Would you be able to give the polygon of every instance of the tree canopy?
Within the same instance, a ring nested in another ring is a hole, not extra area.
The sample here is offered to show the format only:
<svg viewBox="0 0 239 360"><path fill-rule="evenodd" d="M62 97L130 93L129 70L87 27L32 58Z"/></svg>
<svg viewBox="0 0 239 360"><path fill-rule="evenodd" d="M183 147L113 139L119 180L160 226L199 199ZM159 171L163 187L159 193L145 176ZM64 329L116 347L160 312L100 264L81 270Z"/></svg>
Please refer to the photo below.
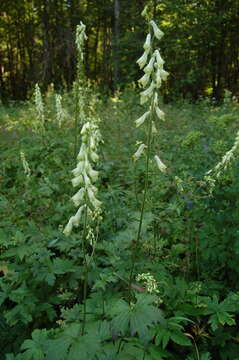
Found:
<svg viewBox="0 0 239 360"><path fill-rule="evenodd" d="M87 27L87 38L85 50L85 67L87 77L105 89L111 91L125 86L138 78L138 69L135 63L141 52L143 39L147 30L147 20L140 15L147 4L149 12L165 34L161 43L161 50L166 61L165 66L171 75L164 93L168 99L179 96L195 99L208 94L218 100L223 97L225 89L230 90L234 96L239 94L239 35L238 31L239 15L239 0L140 0L136 1L120 0L33 0L2 0L0 4L0 75L1 99L27 99L36 81L45 89L52 83L59 89L64 88L69 89L74 81L76 68L75 29L81 20Z"/></svg>

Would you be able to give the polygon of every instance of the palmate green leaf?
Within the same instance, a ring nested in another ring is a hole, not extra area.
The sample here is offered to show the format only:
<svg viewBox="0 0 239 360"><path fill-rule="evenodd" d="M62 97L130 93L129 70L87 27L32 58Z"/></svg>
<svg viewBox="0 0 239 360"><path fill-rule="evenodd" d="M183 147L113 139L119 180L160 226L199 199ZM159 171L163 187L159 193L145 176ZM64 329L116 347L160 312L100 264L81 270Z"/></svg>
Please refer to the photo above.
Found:
<svg viewBox="0 0 239 360"><path fill-rule="evenodd" d="M74 323L69 326L59 335L57 339L47 341L46 354L46 359L44 360L65 360L66 357L70 346L80 335L81 327L81 325L79 324Z"/></svg>
<svg viewBox="0 0 239 360"><path fill-rule="evenodd" d="M70 349L67 359L68 360L89 360L94 359L95 355L100 351L100 340L97 334L91 333L93 334L88 334L81 336L78 337L71 346Z"/></svg>
<svg viewBox="0 0 239 360"><path fill-rule="evenodd" d="M191 346L191 342L189 338L183 333L183 326L178 322L183 321L188 321L192 322L188 319L183 317L172 317L166 320L165 319L165 324L157 326L156 336L155 341L157 346L158 345L162 344L163 349L165 349L169 342L171 340L177 344L183 346Z"/></svg>
<svg viewBox="0 0 239 360"><path fill-rule="evenodd" d="M112 327L115 332L119 332L123 334L129 329L132 336L133 335L138 334L141 339L146 340L149 335L149 328L155 324L159 322L163 322L163 315L161 311L152 304L156 299L156 297L151 295L145 294L137 294L137 303L130 305L123 300L117 301L113 310L111 313L112 315L116 315L112 321Z"/></svg>
<svg viewBox="0 0 239 360"><path fill-rule="evenodd" d="M29 339L24 341L24 342L21 347L21 350L26 350L24 354L26 360L44 360L45 348L47 333L46 329L40 330L39 331L38 329L33 331L32 336L32 340Z"/></svg>
<svg viewBox="0 0 239 360"><path fill-rule="evenodd" d="M46 357L45 360L65 360L69 347L71 343L71 339L63 336L58 339L54 340L49 340L47 343Z"/></svg>

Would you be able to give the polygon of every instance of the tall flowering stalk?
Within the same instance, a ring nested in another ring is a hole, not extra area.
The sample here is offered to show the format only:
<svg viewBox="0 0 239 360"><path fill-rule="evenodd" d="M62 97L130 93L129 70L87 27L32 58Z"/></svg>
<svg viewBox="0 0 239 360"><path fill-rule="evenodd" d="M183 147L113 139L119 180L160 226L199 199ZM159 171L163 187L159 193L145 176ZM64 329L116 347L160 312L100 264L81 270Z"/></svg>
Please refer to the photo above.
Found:
<svg viewBox="0 0 239 360"><path fill-rule="evenodd" d="M159 95L159 90L162 84L162 82L166 80L168 76L168 72L164 70L164 61L161 56L159 48L155 46L156 42L162 38L164 34L152 19L149 23L149 32L147 35L143 46L144 52L141 57L137 61L139 68L143 70L144 74L138 82L142 89L140 96L140 103L144 104L148 102L149 106L146 112L139 118L135 122L137 128L143 125L147 125L147 139L146 144L140 141L137 151L134 153L133 158L136 162L146 151L146 169L143 198L141 208L141 212L137 237L135 247L135 251L132 252L132 263L130 273L130 284L132 283L134 271L137 250L139 245L141 234L142 224L149 179L149 166L152 144L153 137L157 132L157 121L165 121L165 114L159 107L158 101ZM157 154L154 154L155 163L161 172L165 172L167 168Z"/></svg>
<svg viewBox="0 0 239 360"><path fill-rule="evenodd" d="M85 112L85 99L83 86L85 81L84 62L84 45L87 38L85 31L87 27L81 22L76 28L76 37L75 42L77 50L77 67L76 80L74 84L75 106L75 140L74 153L76 158L78 146L78 133L79 123L83 123L86 117Z"/></svg>
<svg viewBox="0 0 239 360"><path fill-rule="evenodd" d="M63 232L67 236L69 236L74 226L78 227L82 218L83 213L93 216L100 213L101 202L97 198L97 190L95 183L98 178L98 172L93 167L98 161L99 157L97 153L97 150L101 137L97 121L93 119L84 124L81 131L81 137L82 143L77 158L77 166L72 172L74 176L72 183L73 187L80 187L76 193L72 198L73 203L78 209L75 215L70 218Z"/></svg>
<svg viewBox="0 0 239 360"><path fill-rule="evenodd" d="M60 94L56 94L55 97L56 113L56 118L59 128L61 128L62 122L64 120L65 116L65 112L62 106L62 96Z"/></svg>
<svg viewBox="0 0 239 360"><path fill-rule="evenodd" d="M44 107L41 92L40 88L38 84L38 83L35 85L34 98L35 105L37 116L38 125L44 129L45 122Z"/></svg>
<svg viewBox="0 0 239 360"><path fill-rule="evenodd" d="M72 171L74 176L72 180L72 185L79 188L75 195L72 198L73 203L78 209L75 215L70 218L63 232L67 237L71 234L73 227L78 227L80 223L83 223L82 246L82 250L84 258L84 264L85 272L83 292L83 309L82 334L84 334L86 321L86 301L87 293L88 275L90 260L93 255L93 251L90 257L88 256L87 251L86 242L88 241L90 245L94 248L95 236L93 230L90 226L89 216L94 222L101 220L101 203L97 198L97 187L95 186L98 176L98 171L94 170L94 165L98 162L99 158L97 151L98 145L101 140L101 136L98 125L98 121L93 118L87 121L83 126L81 130L81 137L82 143L77 158L77 167Z"/></svg>

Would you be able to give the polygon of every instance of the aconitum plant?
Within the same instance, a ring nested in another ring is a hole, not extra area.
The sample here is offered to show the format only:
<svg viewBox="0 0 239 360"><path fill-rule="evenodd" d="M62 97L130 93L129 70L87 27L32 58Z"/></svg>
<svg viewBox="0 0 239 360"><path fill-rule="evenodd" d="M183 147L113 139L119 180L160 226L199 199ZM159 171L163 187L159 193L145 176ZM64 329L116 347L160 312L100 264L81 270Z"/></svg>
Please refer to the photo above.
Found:
<svg viewBox="0 0 239 360"><path fill-rule="evenodd" d="M145 124L147 125L147 140L145 144L140 140L138 150L134 153L133 158L136 162L146 151L146 163L144 188L138 231L134 250L132 253L132 260L130 272L130 285L132 284L134 272L137 251L140 242L144 211L149 182L149 165L152 148L152 143L153 137L157 132L157 122L165 119L165 114L159 107L158 100L159 102L159 90L162 84L167 78L168 72L164 70L164 61L161 56L159 48L157 46L157 41L161 39L164 34L152 19L149 23L149 32L147 35L143 46L144 52L141 57L137 61L139 68L143 70L144 74L138 82L142 90L140 94L140 100L141 104L149 103L147 111L139 118L135 122L137 128ZM156 153L154 157L156 164L160 171L165 172L167 168ZM131 299L131 289L130 291L130 297Z"/></svg>
<svg viewBox="0 0 239 360"><path fill-rule="evenodd" d="M74 187L80 186L78 192L71 198L76 207L79 207L75 215L70 218L63 232L67 236L69 236L72 230L73 226L78 227L80 223L83 213L84 213L93 217L100 214L100 210L101 202L97 198L97 188L94 184L98 177L98 171L94 170L93 167L98 161L99 157L97 151L98 145L101 140L101 136L98 125L98 121L94 119L89 119L83 126L81 130L81 138L82 142L79 153L77 157L77 167L72 171L74 176L72 183Z"/></svg>
<svg viewBox="0 0 239 360"><path fill-rule="evenodd" d="M165 113L160 109L158 104L159 92L162 82L166 80L168 76L168 72L164 70L163 65L164 65L164 61L161 56L159 49L155 46L156 40L160 40L164 34L152 19L149 24L150 26L150 32L147 34L145 42L143 46L144 52L142 56L137 61L140 68L145 72L138 82L140 86L144 89L140 94L141 98L140 102L143 104L149 102L149 108L142 116L135 121L137 127L139 127L146 123L148 124L148 143L146 144L141 143L138 149L133 156L134 160L138 160L144 152L145 149L148 149L148 155L149 153L151 144L152 136L157 133L157 127L156 120L165 120ZM157 154L154 158L158 167L162 172L166 172L166 167Z"/></svg>
<svg viewBox="0 0 239 360"><path fill-rule="evenodd" d="M40 127L44 128L45 118L44 111L44 107L41 92L40 88L38 84L39 83L36 83L35 88L34 95L34 99L37 115L37 119L40 126Z"/></svg>

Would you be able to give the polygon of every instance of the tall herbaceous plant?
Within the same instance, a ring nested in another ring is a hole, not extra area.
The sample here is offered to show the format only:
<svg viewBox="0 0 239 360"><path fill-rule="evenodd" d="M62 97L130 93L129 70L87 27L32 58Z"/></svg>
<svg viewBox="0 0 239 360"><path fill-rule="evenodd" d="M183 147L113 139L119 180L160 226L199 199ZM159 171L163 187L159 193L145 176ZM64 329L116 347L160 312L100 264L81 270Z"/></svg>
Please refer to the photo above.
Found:
<svg viewBox="0 0 239 360"><path fill-rule="evenodd" d="M74 154L76 158L79 145L78 140L79 127L86 121L86 109L85 111L87 97L86 84L86 80L84 66L84 45L87 38L85 31L87 27L81 22L76 28L76 39L75 41L77 53L77 66L76 79L73 88L75 104L75 135Z"/></svg>
<svg viewBox="0 0 239 360"><path fill-rule="evenodd" d="M137 128L145 125L147 135L146 142L140 141L138 143L138 148L132 157L135 161L139 160L143 155L146 155L146 165L144 187L143 198L141 208L141 212L137 237L135 246L135 250L132 254L132 262L130 274L130 283L132 282L134 271L136 254L140 241L143 217L147 192L149 183L149 166L151 155L154 159L155 164L162 173L166 172L167 167L160 158L154 151L152 145L153 138L157 133L157 129L160 125L160 121L164 121L165 115L159 106L159 92L162 82L166 80L169 74L164 69L164 61L161 56L158 46L158 42L164 35L155 22L152 19L149 23L149 32L143 45L144 51L141 57L137 61L140 68L144 73L138 82L142 90L140 94L140 104L148 104L147 110L135 122Z"/></svg>
<svg viewBox="0 0 239 360"><path fill-rule="evenodd" d="M77 43L78 51L82 51L81 55L78 53L78 61L80 61L80 66L78 63L78 71L76 83L77 96L75 99L79 111L76 115L77 125L74 130L77 131L81 125L80 135L81 141L80 149L76 158L76 166L72 171L73 175L72 186L78 189L72 198L72 200L77 209L76 213L70 218L63 231L66 236L70 236L74 228L78 228L79 237L79 244L82 248L85 272L84 277L83 317L82 326L82 334L84 333L86 318L86 306L87 288L89 267L93 256L98 234L98 225L101 219L101 203L97 197L97 191L96 182L98 178L98 171L94 170L96 165L99 160L98 151L98 147L101 140L101 136L99 128L99 118L86 105L86 99L83 95L83 87L81 81L79 81L81 66L83 63L83 43L86 38L85 31L85 27L82 23L77 28ZM78 121L79 114L81 118L80 124ZM90 253L88 250L90 244ZM75 144L77 146L78 139Z"/></svg>

